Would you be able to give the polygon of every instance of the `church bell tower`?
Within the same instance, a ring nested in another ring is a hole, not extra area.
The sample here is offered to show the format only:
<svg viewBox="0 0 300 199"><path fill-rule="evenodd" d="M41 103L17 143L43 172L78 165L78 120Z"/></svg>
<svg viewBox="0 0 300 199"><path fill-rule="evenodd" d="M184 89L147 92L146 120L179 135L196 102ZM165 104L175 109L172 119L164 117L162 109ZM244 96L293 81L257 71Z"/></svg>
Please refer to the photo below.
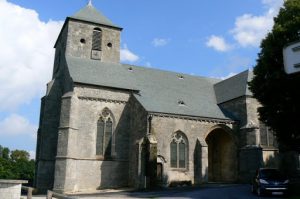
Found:
<svg viewBox="0 0 300 199"><path fill-rule="evenodd" d="M63 53L67 56L71 56L75 57L95 60L103 62L107 62L120 63L120 33L122 29L114 24L100 12L90 3L72 16L68 17L66 21L58 39L55 45L56 51L60 51L62 49ZM60 45L64 48L59 48Z"/></svg>

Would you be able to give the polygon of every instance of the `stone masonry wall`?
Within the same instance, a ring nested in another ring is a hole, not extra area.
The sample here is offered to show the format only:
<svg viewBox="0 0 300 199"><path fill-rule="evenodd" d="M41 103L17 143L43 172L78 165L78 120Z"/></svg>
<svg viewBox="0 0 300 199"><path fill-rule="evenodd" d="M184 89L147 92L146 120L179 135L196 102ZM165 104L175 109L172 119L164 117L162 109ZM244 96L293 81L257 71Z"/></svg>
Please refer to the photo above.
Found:
<svg viewBox="0 0 300 199"><path fill-rule="evenodd" d="M38 149L36 157L36 169L35 184L39 191L43 192L48 189L52 189L53 185L54 175L54 170L55 160L57 148L57 141L60 111L61 89L60 84L58 80L54 80L48 84L48 89L49 91L46 96L42 99L41 116L42 120L41 120L38 132Z"/></svg>
<svg viewBox="0 0 300 199"><path fill-rule="evenodd" d="M21 193L21 187L22 183L27 183L27 181L15 180L0 180L0 198L3 199L20 199Z"/></svg>
<svg viewBox="0 0 300 199"><path fill-rule="evenodd" d="M126 91L117 90L83 85L76 85L72 94L70 94L70 101L65 104L70 107L66 109L61 117L61 126L59 138L58 155L56 162L56 169L55 190L62 192L72 192L90 190L95 190L101 188L112 188L126 186L128 185L128 162L129 128L130 119L127 104L130 94ZM111 113L113 122L112 155L112 159L106 160L99 158L96 154L96 145L97 123L104 108L108 108ZM69 126L72 128L63 129L62 126Z"/></svg>
<svg viewBox="0 0 300 199"><path fill-rule="evenodd" d="M239 138L240 142L239 161L239 180L242 182L250 182L257 168L263 166L263 156L267 156L263 152L260 146L260 134L263 129L260 129L259 118L257 109L260 105L257 100L250 96L243 96L224 103L220 104L220 106L239 120Z"/></svg>
<svg viewBox="0 0 300 199"><path fill-rule="evenodd" d="M147 124L148 113L145 110L136 99L134 96L131 96L129 103L132 117L131 116L130 127L129 153L130 154L129 159L129 186L137 188L144 188L145 186L145 179L144 181L145 171L143 170L146 166L142 164L145 160L141 157L142 143L148 131Z"/></svg>
<svg viewBox="0 0 300 199"><path fill-rule="evenodd" d="M93 33L93 29L97 27L102 30L102 44L101 42L102 50L101 62L110 62L119 63L120 59L120 30L113 28L109 28L105 26L96 24L78 21L74 21L70 18L69 23L68 40L67 45L67 49L66 54L71 56L84 58L89 59L91 58L92 40ZM80 42L81 38L85 40L85 43ZM109 43L113 45L109 48Z"/></svg>
<svg viewBox="0 0 300 199"><path fill-rule="evenodd" d="M40 121L37 138L36 161L36 167L34 185L41 192L45 192L49 189L53 188L54 177L55 163L55 159L57 151L57 146L58 130L60 118L61 106L61 98L64 93L69 91L72 88L68 73L66 70L66 63L64 57L64 53L66 46L67 26L65 26L57 42L56 47L55 59L54 63L52 79L47 85L46 95L42 98L41 105L40 117Z"/></svg>
<svg viewBox="0 0 300 199"><path fill-rule="evenodd" d="M195 181L207 182L207 168L208 163L207 150L207 145L205 141L206 136L212 131L213 127L218 125L218 123L192 120L166 117L154 116L152 120L152 131L158 141L157 146L158 156L162 157L166 161L163 165L163 175L165 179L164 184L169 184L174 181L191 181L192 183L196 183ZM172 134L178 131L182 131L187 137L188 141L188 165L187 169L178 169L170 168L170 145ZM200 160L195 159L194 155L198 149L195 147L199 144L203 146L206 151L205 157ZM196 174L200 176L195 176L195 171L200 168L195 168L194 165L207 167L202 169L201 169L200 173ZM232 128L231 123L227 127ZM200 165L199 165L195 162L200 162ZM199 180L196 178L203 178Z"/></svg>
<svg viewBox="0 0 300 199"><path fill-rule="evenodd" d="M257 101L252 98L248 98L247 96L243 96L229 101L221 104L219 106L225 110L236 119L238 119L239 123L239 129L241 129L239 132L240 148L243 147L250 145L256 145L258 144L257 140L259 136L256 130L251 127L257 127L259 126L258 121L257 111L257 107L255 103Z"/></svg>

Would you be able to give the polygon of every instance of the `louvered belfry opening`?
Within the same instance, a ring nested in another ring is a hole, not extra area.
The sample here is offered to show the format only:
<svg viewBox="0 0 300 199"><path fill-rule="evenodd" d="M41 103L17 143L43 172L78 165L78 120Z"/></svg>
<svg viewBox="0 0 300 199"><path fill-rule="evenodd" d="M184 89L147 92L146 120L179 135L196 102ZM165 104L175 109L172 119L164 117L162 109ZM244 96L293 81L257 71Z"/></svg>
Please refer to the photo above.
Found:
<svg viewBox="0 0 300 199"><path fill-rule="evenodd" d="M102 50L101 46L102 40L102 30L99 28L94 28L92 38L92 43L91 58L95 60L101 60L102 56L102 51L100 50Z"/></svg>
<svg viewBox="0 0 300 199"><path fill-rule="evenodd" d="M92 45L92 50L96 50L101 51L101 42L102 32L100 28L94 28L93 32Z"/></svg>

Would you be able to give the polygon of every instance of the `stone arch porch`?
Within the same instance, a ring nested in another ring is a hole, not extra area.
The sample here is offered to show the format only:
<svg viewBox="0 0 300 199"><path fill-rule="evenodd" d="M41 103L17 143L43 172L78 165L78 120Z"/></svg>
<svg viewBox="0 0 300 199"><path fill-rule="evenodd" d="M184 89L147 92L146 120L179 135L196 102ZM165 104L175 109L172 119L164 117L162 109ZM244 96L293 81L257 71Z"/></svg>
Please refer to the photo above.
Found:
<svg viewBox="0 0 300 199"><path fill-rule="evenodd" d="M233 182L237 180L237 175L238 163L237 156L238 140L232 129L225 125L215 125L208 130L203 137L198 138L196 144L194 151L194 183L197 184L212 182Z"/></svg>

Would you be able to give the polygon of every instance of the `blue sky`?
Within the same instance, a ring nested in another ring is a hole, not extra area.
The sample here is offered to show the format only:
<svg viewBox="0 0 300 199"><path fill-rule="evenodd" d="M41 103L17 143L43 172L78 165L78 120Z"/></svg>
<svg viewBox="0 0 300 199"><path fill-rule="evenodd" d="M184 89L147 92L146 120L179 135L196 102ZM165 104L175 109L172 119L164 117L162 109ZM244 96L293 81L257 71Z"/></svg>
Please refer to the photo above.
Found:
<svg viewBox="0 0 300 199"><path fill-rule="evenodd" d="M219 0L202 1L196 0L150 0L94 0L93 5L112 21L123 28L121 39L121 61L125 63L180 72L195 75L221 78L225 78L253 67L259 50L259 44L261 40L272 27L273 23L273 17L277 15L279 9L284 0L231 0L227 1ZM53 0L49 1L33 0L0 0L0 45L0 145L15 149L24 149L34 154L36 142L36 132L38 127L40 103L40 99L45 93L46 83L50 81L52 71L54 50L53 46L65 18L73 14L87 4L87 0Z"/></svg>

